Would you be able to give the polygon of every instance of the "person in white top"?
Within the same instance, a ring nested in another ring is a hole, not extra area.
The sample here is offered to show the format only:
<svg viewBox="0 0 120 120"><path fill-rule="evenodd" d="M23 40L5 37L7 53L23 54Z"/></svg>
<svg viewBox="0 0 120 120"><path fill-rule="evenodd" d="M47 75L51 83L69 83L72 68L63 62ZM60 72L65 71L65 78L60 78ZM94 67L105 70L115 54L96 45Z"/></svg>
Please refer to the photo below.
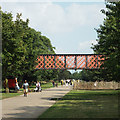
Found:
<svg viewBox="0 0 120 120"><path fill-rule="evenodd" d="M18 91L19 91L20 88L17 81L17 78L15 78L15 82L16 82L15 86L15 90Z"/></svg>
<svg viewBox="0 0 120 120"><path fill-rule="evenodd" d="M42 91L41 86L39 81L37 81L36 86L37 87L33 90L36 91L41 92Z"/></svg>
<svg viewBox="0 0 120 120"><path fill-rule="evenodd" d="M29 88L29 83L28 85L27 80L25 80L25 81L22 87L23 87L24 91L24 96L27 97L28 90Z"/></svg>

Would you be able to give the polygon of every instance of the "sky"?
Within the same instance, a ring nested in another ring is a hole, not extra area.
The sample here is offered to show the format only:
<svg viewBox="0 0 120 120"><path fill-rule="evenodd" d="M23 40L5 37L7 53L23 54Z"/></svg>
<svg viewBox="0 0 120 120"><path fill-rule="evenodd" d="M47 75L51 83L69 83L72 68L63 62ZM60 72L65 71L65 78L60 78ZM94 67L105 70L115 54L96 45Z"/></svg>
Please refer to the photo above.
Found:
<svg viewBox="0 0 120 120"><path fill-rule="evenodd" d="M13 14L13 18L15 21L15 17L17 13L22 13L22 17L25 21L28 17L29 21L30 19L29 26L42 33L42 35L46 36L51 40L51 44L56 48L55 52L59 54L90 54L94 53L92 49L91 50L92 43L94 44L98 43L96 42L97 36L97 32L94 30L99 28L99 25L103 23L103 19L105 18L104 14L101 13L101 9L105 9L105 4L104 0L64 0L66 2L63 2L63 0L35 0L5 0L1 2L0 3L3 11L11 12Z"/></svg>

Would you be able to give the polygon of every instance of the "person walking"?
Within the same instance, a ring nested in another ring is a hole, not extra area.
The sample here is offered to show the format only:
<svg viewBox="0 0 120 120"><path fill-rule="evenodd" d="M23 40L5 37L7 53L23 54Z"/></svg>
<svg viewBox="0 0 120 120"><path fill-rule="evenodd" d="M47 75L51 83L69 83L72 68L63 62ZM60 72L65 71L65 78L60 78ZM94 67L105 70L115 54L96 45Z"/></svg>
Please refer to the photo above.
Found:
<svg viewBox="0 0 120 120"><path fill-rule="evenodd" d="M16 92L19 91L20 88L18 84L17 78L15 78L15 84L16 82L15 86L15 90Z"/></svg>
<svg viewBox="0 0 120 120"><path fill-rule="evenodd" d="M55 86L55 82L53 81L52 80L53 88Z"/></svg>
<svg viewBox="0 0 120 120"><path fill-rule="evenodd" d="M61 84L63 87L63 80L61 80Z"/></svg>
<svg viewBox="0 0 120 120"><path fill-rule="evenodd" d="M26 79L22 87L24 90L24 97L27 97L28 90L29 88L29 83L28 85L27 81Z"/></svg>

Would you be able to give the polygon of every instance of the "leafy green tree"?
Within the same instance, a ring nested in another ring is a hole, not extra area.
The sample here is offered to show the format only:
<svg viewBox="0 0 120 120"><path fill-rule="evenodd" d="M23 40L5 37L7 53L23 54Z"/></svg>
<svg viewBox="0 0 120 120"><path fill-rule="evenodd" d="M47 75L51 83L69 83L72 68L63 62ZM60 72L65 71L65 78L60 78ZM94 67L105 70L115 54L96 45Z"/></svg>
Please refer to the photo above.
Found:
<svg viewBox="0 0 120 120"><path fill-rule="evenodd" d="M80 75L77 71L71 74L71 78L76 80L80 79L81 76Z"/></svg>
<svg viewBox="0 0 120 120"><path fill-rule="evenodd" d="M101 70L101 76L102 76L104 80L110 81L112 80L119 81L120 73L119 75L120 67L120 45L119 47L120 43L120 2L106 2L106 5L107 11L103 10L102 11L106 16L106 17L103 22L103 25L100 25L100 28L96 30L98 35L98 39L97 40L98 44L97 44L92 47L95 53L100 54L106 54L107 56L107 58L105 62L104 63L104 68L105 69Z"/></svg>
<svg viewBox="0 0 120 120"><path fill-rule="evenodd" d="M25 79L29 80L29 82L34 81L41 78L43 79L45 78L42 76L46 76L45 80L49 80L53 78L53 77L56 78L57 76L56 72L53 70L40 71L36 71L35 69L37 57L41 54L55 54L54 49L55 49L51 44L50 40L46 37L41 35L41 32L35 30L29 27L29 21L27 18L26 21L25 21L21 19L22 14L18 14L16 15L16 19L17 20L13 21L12 13L2 12L2 49L2 73L3 79L7 78L8 76L12 76L17 77L24 80ZM37 76L38 74L39 76L39 77Z"/></svg>
<svg viewBox="0 0 120 120"><path fill-rule="evenodd" d="M58 78L59 80L64 79L64 80L69 79L70 79L71 74L70 71L66 70L60 70L58 74Z"/></svg>
<svg viewBox="0 0 120 120"><path fill-rule="evenodd" d="M12 14L10 13L2 13L2 67L3 79L4 79L8 76L15 76L20 73L19 69L22 64L23 61L24 63L25 57L24 55L26 52L23 42L20 38L24 32L21 27L20 31L18 31L19 25L18 26L12 21L13 17L12 19Z"/></svg>
<svg viewBox="0 0 120 120"><path fill-rule="evenodd" d="M98 70L83 70L79 73L80 75L81 80L88 81L93 81L93 82L97 80L97 81L101 81L102 79L100 77L100 71Z"/></svg>

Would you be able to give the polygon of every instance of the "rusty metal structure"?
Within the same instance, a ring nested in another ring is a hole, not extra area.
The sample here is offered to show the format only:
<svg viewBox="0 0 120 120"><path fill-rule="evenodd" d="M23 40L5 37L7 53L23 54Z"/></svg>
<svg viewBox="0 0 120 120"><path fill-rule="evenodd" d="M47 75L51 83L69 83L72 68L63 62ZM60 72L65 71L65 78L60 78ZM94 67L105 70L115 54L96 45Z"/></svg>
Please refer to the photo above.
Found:
<svg viewBox="0 0 120 120"><path fill-rule="evenodd" d="M81 69L100 69L100 67L103 63L105 59L104 56L105 55L91 54L40 54L42 55L38 56L37 60L37 64L36 69L76 69L74 70Z"/></svg>

